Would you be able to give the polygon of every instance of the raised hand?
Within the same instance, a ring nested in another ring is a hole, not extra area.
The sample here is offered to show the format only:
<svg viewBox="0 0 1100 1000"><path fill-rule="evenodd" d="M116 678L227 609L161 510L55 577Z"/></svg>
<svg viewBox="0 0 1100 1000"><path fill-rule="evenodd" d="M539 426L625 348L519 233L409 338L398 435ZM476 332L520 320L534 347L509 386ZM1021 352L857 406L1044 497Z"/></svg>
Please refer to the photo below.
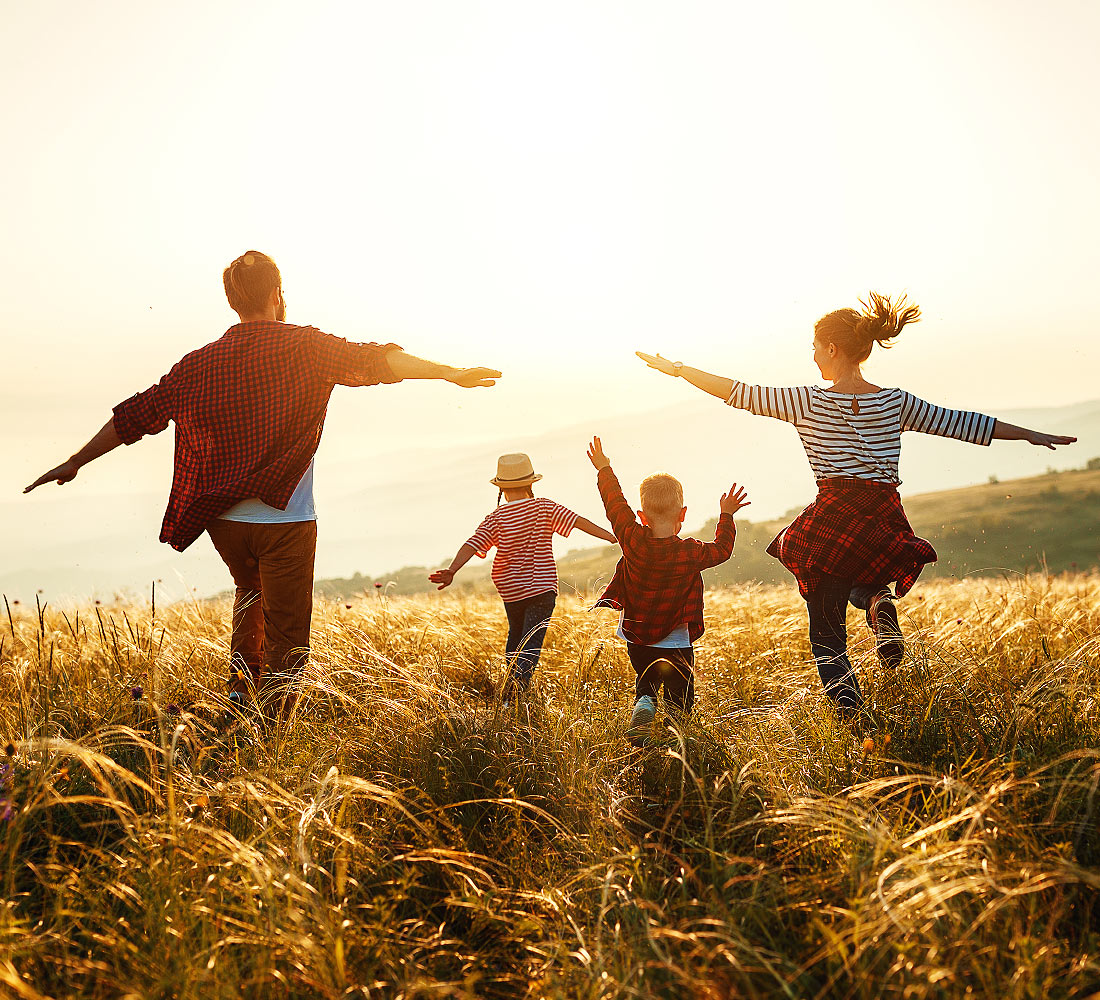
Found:
<svg viewBox="0 0 1100 1000"><path fill-rule="evenodd" d="M429 575L430 582L439 584L438 590L444 589L452 583L456 572L448 568L435 571Z"/></svg>
<svg viewBox="0 0 1100 1000"><path fill-rule="evenodd" d="M475 368L457 369L454 376L449 380L463 388L488 387L496 384L495 380L503 376L500 371L492 369L479 367Z"/></svg>
<svg viewBox="0 0 1100 1000"><path fill-rule="evenodd" d="M679 370L674 363L664 358L660 355L651 355L637 350L635 355L645 361L648 366L665 374L674 377L679 375Z"/></svg>
<svg viewBox="0 0 1100 1000"><path fill-rule="evenodd" d="M79 470L80 466L70 459L41 476L31 484L26 487L22 493L28 493L40 486L50 482L55 482L60 485L66 484L75 478Z"/></svg>
<svg viewBox="0 0 1100 1000"><path fill-rule="evenodd" d="M598 470L610 466L610 461L603 452L601 440L598 436L594 436L587 450L587 456L594 467Z"/></svg>
<svg viewBox="0 0 1100 1000"><path fill-rule="evenodd" d="M751 501L746 499L747 494L744 488L739 487L735 482L728 492L722 495L720 502L720 512L732 515L744 507L750 505Z"/></svg>

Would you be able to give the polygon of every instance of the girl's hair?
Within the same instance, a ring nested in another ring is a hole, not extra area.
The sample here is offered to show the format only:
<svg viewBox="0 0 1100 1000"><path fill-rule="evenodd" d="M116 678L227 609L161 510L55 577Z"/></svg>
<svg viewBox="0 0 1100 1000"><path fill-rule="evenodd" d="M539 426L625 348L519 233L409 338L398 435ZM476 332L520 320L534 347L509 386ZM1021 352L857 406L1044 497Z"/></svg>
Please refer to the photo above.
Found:
<svg viewBox="0 0 1100 1000"><path fill-rule="evenodd" d="M524 488L526 494L526 498L534 498L533 488L529 485ZM504 494L504 489L499 487L498 492L497 506L499 507L502 501Z"/></svg>
<svg viewBox="0 0 1100 1000"><path fill-rule="evenodd" d="M866 360L876 342L885 348L892 346L889 342L898 335L907 324L920 321L919 306L908 304L905 294L894 304L889 297L871 291L868 302L861 300L862 313L848 307L829 313L815 323L815 336L821 343L833 343L849 357L857 362Z"/></svg>
<svg viewBox="0 0 1100 1000"><path fill-rule="evenodd" d="M273 289L281 288L281 275L274 261L268 255L251 249L233 261L223 272L223 281L227 298L232 309L240 315L249 315L262 312Z"/></svg>

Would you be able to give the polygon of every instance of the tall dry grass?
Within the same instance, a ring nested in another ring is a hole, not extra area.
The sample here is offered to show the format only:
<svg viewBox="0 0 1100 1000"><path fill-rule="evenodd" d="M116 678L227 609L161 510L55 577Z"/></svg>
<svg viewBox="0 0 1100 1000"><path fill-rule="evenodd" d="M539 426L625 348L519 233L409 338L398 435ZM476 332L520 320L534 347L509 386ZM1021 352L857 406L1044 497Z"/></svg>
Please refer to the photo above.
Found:
<svg viewBox="0 0 1100 1000"><path fill-rule="evenodd" d="M900 670L885 674L853 612L853 652L868 701L868 730L854 733L830 712L809 659L803 611L792 589L739 588L708 594L708 631L699 649L699 708L691 724L654 749L634 752L623 739L633 679L611 623L574 598L560 601L531 697L518 713L502 711L497 696L505 621L495 600L443 598L320 604L306 696L287 725L217 737L228 629L226 604L88 607L74 613L12 607L0 651L0 997L679 997L1073 997L1100 989L1100 740L1100 578L1091 577L929 584L900 605L911 648Z"/></svg>

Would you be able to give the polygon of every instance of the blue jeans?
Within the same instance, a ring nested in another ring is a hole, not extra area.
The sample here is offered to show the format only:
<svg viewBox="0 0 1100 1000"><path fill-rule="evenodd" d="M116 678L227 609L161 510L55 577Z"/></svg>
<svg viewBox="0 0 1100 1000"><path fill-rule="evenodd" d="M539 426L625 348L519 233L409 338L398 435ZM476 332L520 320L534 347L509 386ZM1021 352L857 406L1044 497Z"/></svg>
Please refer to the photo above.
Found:
<svg viewBox="0 0 1100 1000"><path fill-rule="evenodd" d="M534 596L516 601L504 602L509 628L506 644L506 657L509 667L508 677L505 683L505 698L519 690L525 690L529 685L540 656L547 629L556 603L557 594L551 590Z"/></svg>

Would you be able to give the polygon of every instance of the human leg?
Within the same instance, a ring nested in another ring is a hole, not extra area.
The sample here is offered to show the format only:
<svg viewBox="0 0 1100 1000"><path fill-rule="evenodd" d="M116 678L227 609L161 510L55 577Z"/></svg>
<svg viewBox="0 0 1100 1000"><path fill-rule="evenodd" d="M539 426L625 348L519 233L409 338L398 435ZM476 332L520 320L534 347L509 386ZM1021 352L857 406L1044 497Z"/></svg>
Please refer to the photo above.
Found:
<svg viewBox="0 0 1100 1000"><path fill-rule="evenodd" d="M670 714L677 713L685 717L692 712L694 703L694 651L692 646L662 650L665 655L662 665L666 703L670 710Z"/></svg>
<svg viewBox="0 0 1100 1000"><path fill-rule="evenodd" d="M809 632L811 647L825 691L843 714L853 714L862 707L863 701L856 676L846 653L846 612L851 590L851 580L836 577L827 577L806 599L809 616Z"/></svg>
<svg viewBox="0 0 1100 1000"><path fill-rule="evenodd" d="M508 664L508 673L505 685L507 697L528 687L540 657L547 630L556 602L556 592L550 591L524 599L504 603L510 627L506 644L506 660Z"/></svg>
<svg viewBox="0 0 1100 1000"><path fill-rule="evenodd" d="M858 586L853 586L850 601L856 607L865 611L867 623L876 637L876 650L881 663L888 668L895 668L901 663L905 648L895 604L896 599L889 588L877 588Z"/></svg>
<svg viewBox="0 0 1100 1000"><path fill-rule="evenodd" d="M313 576L317 532L315 520L289 523L252 525L259 559L264 627L264 672L260 686L268 700L277 700L284 712L292 706L296 697L290 690L308 660L312 606Z"/></svg>
<svg viewBox="0 0 1100 1000"><path fill-rule="evenodd" d="M264 624L261 594L259 561L251 547L247 524L215 518L208 526L207 530L213 545L229 569L236 588L234 598L230 647L230 693L241 700L248 699L250 690L254 692L259 683L263 665L264 643Z"/></svg>

